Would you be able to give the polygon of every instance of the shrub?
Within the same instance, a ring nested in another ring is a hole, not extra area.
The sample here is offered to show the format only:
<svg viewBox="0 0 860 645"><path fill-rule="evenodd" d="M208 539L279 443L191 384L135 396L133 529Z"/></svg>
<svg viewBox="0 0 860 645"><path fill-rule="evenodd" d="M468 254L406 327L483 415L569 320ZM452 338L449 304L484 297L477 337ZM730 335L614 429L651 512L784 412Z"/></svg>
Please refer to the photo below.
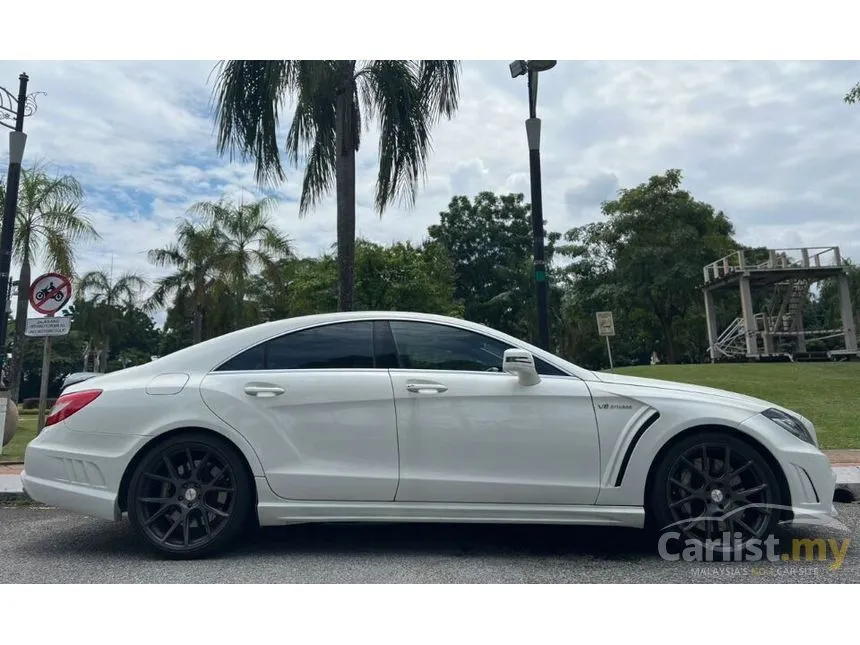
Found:
<svg viewBox="0 0 860 645"><path fill-rule="evenodd" d="M33 398L26 398L22 400L21 407L22 410L30 410L37 411L39 406L39 400L38 396ZM56 402L56 398L47 398L46 403L46 409L50 409L54 404Z"/></svg>

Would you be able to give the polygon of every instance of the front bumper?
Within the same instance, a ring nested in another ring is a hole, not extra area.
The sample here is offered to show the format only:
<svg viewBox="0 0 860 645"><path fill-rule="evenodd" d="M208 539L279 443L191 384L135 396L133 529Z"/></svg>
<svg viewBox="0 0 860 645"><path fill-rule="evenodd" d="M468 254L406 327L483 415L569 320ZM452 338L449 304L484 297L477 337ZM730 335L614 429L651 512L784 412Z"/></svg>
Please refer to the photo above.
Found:
<svg viewBox="0 0 860 645"><path fill-rule="evenodd" d="M131 435L113 435L69 430L62 422L44 429L26 448L24 469L21 475L22 486L27 495L38 502L90 516L111 520L119 520L121 516L118 503L119 486L131 458L146 441L146 437Z"/></svg>
<svg viewBox="0 0 860 645"><path fill-rule="evenodd" d="M816 447L801 440L775 425L768 419L758 414L744 422L753 435L764 440L779 464L787 482L791 501L791 513L794 521L813 522L818 518L826 523L827 519L838 516L833 500L836 483L836 475L827 456Z"/></svg>

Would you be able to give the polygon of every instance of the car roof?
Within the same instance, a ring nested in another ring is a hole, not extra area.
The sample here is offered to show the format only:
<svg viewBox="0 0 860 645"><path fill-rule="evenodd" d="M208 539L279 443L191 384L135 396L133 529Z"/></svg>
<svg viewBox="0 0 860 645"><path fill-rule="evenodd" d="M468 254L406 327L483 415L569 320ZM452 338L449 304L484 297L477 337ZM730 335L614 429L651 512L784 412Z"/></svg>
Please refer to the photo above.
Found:
<svg viewBox="0 0 860 645"><path fill-rule="evenodd" d="M591 372L511 336L471 321L435 314L415 312L377 310L371 311L337 312L300 316L263 323L231 332L202 342L161 357L152 362L130 369L135 370L143 369L162 372L166 369L177 370L209 371L229 358L255 345L288 332L319 325L361 320L402 320L426 322L449 325L477 332L530 351L535 355L576 375L587 379L591 376Z"/></svg>

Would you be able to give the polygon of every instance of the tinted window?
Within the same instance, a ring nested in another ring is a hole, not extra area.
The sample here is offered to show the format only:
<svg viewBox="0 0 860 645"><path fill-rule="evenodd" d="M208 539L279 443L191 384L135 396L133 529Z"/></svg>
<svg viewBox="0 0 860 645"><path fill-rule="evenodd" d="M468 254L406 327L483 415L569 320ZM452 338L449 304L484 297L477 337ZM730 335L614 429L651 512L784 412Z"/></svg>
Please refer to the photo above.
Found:
<svg viewBox="0 0 860 645"><path fill-rule="evenodd" d="M286 334L250 349L225 363L219 370L259 370L318 369L357 369L374 367L373 350L373 323L368 320L316 327Z"/></svg>
<svg viewBox="0 0 860 645"><path fill-rule="evenodd" d="M260 344L230 359L219 367L217 371L242 371L265 370L265 344Z"/></svg>
<svg viewBox="0 0 860 645"><path fill-rule="evenodd" d="M499 342L472 332L438 324L397 321L391 321L390 325L399 354L401 367L409 369L439 370L490 371L501 371L503 353L507 347Z"/></svg>
<svg viewBox="0 0 860 645"><path fill-rule="evenodd" d="M436 324L400 321L391 321L390 325L399 354L400 367L409 369L479 371L502 372L502 362L504 351L512 346L474 332ZM567 374L535 356L535 362L538 373L544 375L568 376Z"/></svg>
<svg viewBox="0 0 860 645"><path fill-rule="evenodd" d="M544 361L538 357L534 357L537 372L542 375L569 376L570 375Z"/></svg>

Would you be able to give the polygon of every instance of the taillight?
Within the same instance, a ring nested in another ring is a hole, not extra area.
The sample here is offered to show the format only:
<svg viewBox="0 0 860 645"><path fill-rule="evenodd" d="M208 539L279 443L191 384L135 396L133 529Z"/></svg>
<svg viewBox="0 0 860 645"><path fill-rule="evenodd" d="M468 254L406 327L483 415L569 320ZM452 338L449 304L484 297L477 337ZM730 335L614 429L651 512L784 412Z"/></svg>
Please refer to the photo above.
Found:
<svg viewBox="0 0 860 645"><path fill-rule="evenodd" d="M57 423L71 416L86 406L98 397L103 391L99 389L91 389L61 395L55 403L45 421L46 427Z"/></svg>

